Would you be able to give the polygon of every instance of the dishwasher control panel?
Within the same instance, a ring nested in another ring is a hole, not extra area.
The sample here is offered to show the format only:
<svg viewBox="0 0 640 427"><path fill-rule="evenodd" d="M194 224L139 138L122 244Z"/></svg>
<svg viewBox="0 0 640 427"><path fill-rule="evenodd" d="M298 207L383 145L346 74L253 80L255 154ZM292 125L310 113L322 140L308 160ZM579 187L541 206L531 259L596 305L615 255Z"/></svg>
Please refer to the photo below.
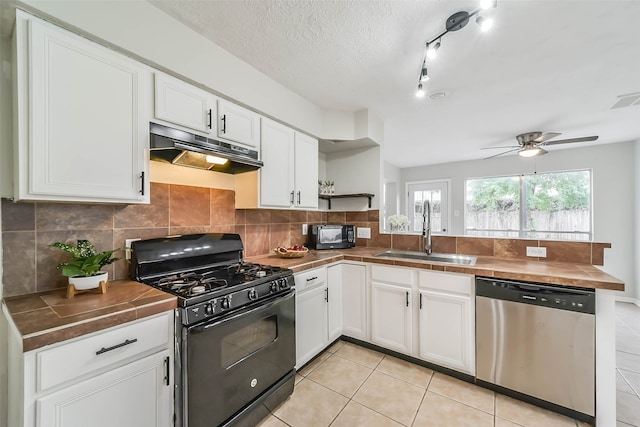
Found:
<svg viewBox="0 0 640 427"><path fill-rule="evenodd" d="M593 289L569 287L542 283L519 281L514 281L484 277L476 277L476 296L482 296L495 299L511 301L559 309L591 314L595 314L595 293Z"/></svg>

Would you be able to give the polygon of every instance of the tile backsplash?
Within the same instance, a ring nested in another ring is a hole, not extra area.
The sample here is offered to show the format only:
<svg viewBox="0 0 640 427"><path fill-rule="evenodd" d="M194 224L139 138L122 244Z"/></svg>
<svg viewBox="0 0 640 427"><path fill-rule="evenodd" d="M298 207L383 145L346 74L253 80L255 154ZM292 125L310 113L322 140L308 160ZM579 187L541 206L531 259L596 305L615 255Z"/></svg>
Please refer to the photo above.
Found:
<svg viewBox="0 0 640 427"><path fill-rule="evenodd" d="M379 233L379 210L336 212L266 209L235 209L235 191L171 184L151 183L151 203L147 205L112 205L69 203L16 203L2 199L3 293L5 297L43 291L66 286L68 281L56 268L57 264L67 259L68 255L49 245L58 241L73 243L79 239L88 239L100 251L123 247L126 239L137 238L148 239L170 235L209 232L234 232L240 234L245 247L245 257L268 254L275 246L307 242L302 233L302 224L350 224L371 229L371 239L356 239L357 246L418 250L423 250L423 239L418 235L385 234ZM433 241L434 252L462 253L524 259L525 246L538 246L538 241L434 236ZM549 260L602 265L604 259L603 250L611 245L604 243L572 242L545 242ZM128 278L128 264L122 260L104 268L114 280Z"/></svg>

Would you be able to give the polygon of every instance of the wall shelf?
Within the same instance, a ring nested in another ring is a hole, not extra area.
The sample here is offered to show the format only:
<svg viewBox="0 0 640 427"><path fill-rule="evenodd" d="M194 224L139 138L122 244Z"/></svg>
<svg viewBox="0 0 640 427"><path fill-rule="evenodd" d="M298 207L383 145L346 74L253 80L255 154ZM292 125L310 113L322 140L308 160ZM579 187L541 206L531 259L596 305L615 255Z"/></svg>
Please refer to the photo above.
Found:
<svg viewBox="0 0 640 427"><path fill-rule="evenodd" d="M369 193L354 193L352 194L326 195L322 194L318 195L319 199L323 199L328 201L328 209L331 210L331 199L350 198L368 198L368 207L371 208L372 206L372 198L376 195Z"/></svg>

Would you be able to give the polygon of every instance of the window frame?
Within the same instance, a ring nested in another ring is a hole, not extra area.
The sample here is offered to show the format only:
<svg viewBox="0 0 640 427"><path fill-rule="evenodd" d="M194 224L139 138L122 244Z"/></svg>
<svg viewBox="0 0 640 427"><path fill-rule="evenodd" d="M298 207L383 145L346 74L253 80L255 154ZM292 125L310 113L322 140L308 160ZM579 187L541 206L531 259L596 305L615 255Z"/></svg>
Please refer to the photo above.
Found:
<svg viewBox="0 0 640 427"><path fill-rule="evenodd" d="M444 185L446 190L446 203L442 206L446 205L447 213L441 217L446 221L443 227L444 231L432 232L432 235L451 235L451 196L452 190L451 179L447 178L448 179L436 179L428 180L406 181L405 184L405 196L406 194L405 207L407 215L408 217L414 206L410 206L410 202L411 198L410 193L410 186L417 185ZM421 235L421 232L411 231L408 233ZM413 222L410 222L410 227L413 227Z"/></svg>
<svg viewBox="0 0 640 427"><path fill-rule="evenodd" d="M594 226L594 172L592 168L581 168L575 169L548 171L536 171L528 173L496 175L490 176L470 177L464 178L463 189L463 220L462 227L464 236L476 237L525 239L534 240L564 240L557 238L552 238L530 237L525 234L530 232L539 233L552 233L564 235L587 234L587 239L572 239L568 241L585 242L593 242L595 233ZM527 230L522 227L526 224L526 210L521 207L526 206L524 195L526 188L524 181L524 176L531 176L549 174L570 173L573 172L589 172L589 185L590 189L589 200L589 231L580 232L572 231ZM519 214L519 229L513 230L475 229L469 230L467 227L467 220L468 216L467 207L467 182L473 180L499 178L512 178L519 177L519 201L520 205ZM518 237L475 236L468 234L468 231L495 232L509 232L518 233Z"/></svg>

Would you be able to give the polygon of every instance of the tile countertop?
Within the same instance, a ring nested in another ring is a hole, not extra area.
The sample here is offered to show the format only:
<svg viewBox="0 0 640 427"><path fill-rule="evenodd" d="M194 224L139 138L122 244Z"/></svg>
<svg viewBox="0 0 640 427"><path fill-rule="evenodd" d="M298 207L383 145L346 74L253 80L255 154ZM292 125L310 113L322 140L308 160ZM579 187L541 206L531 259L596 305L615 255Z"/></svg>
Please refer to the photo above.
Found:
<svg viewBox="0 0 640 427"><path fill-rule="evenodd" d="M24 353L44 346L123 324L127 322L175 309L177 305L177 297L140 283L128 280L118 280L111 283L106 294L89 293L79 294L70 299L65 298L66 288L40 293L4 298L4 309L11 318L22 338Z"/></svg>
<svg viewBox="0 0 640 427"><path fill-rule="evenodd" d="M625 283L592 265L558 262L532 261L525 260L478 256L475 266L462 266L435 262L385 257L376 257L375 254L388 250L388 248L356 248L337 250L310 251L304 258L280 258L276 254L252 257L246 260L267 264L291 268L294 272L298 272L342 260L347 260L434 270L463 273L506 279L521 280L555 284L577 287L623 291Z"/></svg>

